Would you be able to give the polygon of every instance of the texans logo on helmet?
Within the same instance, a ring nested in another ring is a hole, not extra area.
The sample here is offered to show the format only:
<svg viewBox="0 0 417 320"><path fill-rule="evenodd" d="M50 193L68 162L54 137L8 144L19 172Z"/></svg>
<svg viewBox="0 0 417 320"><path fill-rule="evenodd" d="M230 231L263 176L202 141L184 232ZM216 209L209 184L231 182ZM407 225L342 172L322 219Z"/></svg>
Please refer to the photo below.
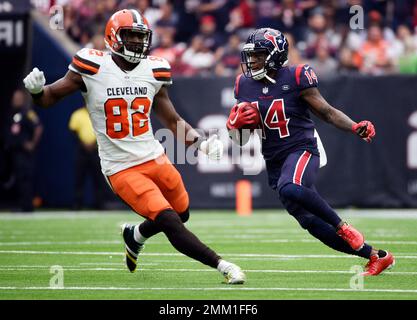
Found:
<svg viewBox="0 0 417 320"><path fill-rule="evenodd" d="M268 31L264 33L264 38L272 43L276 49L280 52L284 51L284 48L286 41L285 37L284 40L278 39L278 41L275 39L281 34L277 34L275 31L269 30Z"/></svg>

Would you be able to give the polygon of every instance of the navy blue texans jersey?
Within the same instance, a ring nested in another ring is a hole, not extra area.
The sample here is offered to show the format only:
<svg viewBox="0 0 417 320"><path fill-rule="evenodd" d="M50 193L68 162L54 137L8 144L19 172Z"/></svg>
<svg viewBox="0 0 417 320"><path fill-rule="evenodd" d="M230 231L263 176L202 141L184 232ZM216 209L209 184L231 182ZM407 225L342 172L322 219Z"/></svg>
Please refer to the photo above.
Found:
<svg viewBox="0 0 417 320"><path fill-rule="evenodd" d="M314 154L319 155L317 147L317 143L314 133L315 126L310 116L308 104L299 97L301 91L318 85L318 80L316 75L312 68L306 64L303 65L283 67L278 70L274 79L277 83L259 81L239 75L236 79L234 91L235 97L239 102L250 102L258 108L260 112L262 123L262 152L265 160L280 160L286 158L288 154L298 150L307 150Z"/></svg>

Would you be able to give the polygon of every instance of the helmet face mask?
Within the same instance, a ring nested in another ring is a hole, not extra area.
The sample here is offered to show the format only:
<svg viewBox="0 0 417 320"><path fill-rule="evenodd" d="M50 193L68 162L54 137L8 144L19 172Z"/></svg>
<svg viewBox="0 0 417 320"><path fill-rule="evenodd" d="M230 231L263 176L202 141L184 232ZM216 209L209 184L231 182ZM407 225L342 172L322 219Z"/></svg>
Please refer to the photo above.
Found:
<svg viewBox="0 0 417 320"><path fill-rule="evenodd" d="M152 34L151 30L140 29L130 28L121 28L118 35L119 40L120 48L118 52L129 62L136 63L142 59L146 58L150 50Z"/></svg>
<svg viewBox="0 0 417 320"><path fill-rule="evenodd" d="M246 77L256 80L260 80L268 76L267 74L272 70L277 70L281 67L286 65L288 61L287 57L288 55L288 42L284 35L277 30L266 28L262 28L254 31L248 38L241 53L241 65L243 73Z"/></svg>
<svg viewBox="0 0 417 320"><path fill-rule="evenodd" d="M266 67L265 69L266 61L269 52L265 49L255 49L251 46L246 46L241 53L241 65L243 73L246 77L256 79L254 80L259 80L263 78L267 72Z"/></svg>

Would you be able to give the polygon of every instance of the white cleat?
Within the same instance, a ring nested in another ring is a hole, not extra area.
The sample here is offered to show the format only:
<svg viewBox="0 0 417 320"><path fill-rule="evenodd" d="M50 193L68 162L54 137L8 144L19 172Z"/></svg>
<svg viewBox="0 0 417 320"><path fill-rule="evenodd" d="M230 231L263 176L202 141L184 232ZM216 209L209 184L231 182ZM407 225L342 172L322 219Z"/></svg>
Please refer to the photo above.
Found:
<svg viewBox="0 0 417 320"><path fill-rule="evenodd" d="M246 277L244 273L239 266L238 266L234 264L230 263L223 271L222 273L226 280L227 285L228 284L242 284L246 281Z"/></svg>

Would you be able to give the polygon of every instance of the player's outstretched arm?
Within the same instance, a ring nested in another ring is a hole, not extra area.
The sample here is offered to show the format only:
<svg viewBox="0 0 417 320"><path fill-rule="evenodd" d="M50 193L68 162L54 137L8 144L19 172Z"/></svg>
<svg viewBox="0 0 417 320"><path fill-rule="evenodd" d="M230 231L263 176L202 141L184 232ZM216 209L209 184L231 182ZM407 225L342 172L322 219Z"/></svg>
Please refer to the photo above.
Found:
<svg viewBox="0 0 417 320"><path fill-rule="evenodd" d="M342 130L352 132L356 134L368 142L370 142L375 135L375 130L373 124L369 121L362 121L358 123L355 122L343 112L331 106L322 96L316 87L306 89L301 92L301 98L305 100L309 105L311 110L316 116Z"/></svg>
<svg viewBox="0 0 417 320"><path fill-rule="evenodd" d="M178 115L169 97L167 88L163 86L155 96L154 98L153 107L155 113L157 117L165 127L171 130L175 136L189 146L194 144L211 159L220 159L223 153L223 145L221 141L217 139L217 135L214 135L208 139L203 138L193 127Z"/></svg>
<svg viewBox="0 0 417 320"><path fill-rule="evenodd" d="M43 72L38 70L38 68L34 68L31 73L28 74L23 81L26 88L31 94L35 104L45 108L53 105L63 98L84 87L84 84L81 76L74 72L68 71L64 77L49 85L45 86L46 80Z"/></svg>

